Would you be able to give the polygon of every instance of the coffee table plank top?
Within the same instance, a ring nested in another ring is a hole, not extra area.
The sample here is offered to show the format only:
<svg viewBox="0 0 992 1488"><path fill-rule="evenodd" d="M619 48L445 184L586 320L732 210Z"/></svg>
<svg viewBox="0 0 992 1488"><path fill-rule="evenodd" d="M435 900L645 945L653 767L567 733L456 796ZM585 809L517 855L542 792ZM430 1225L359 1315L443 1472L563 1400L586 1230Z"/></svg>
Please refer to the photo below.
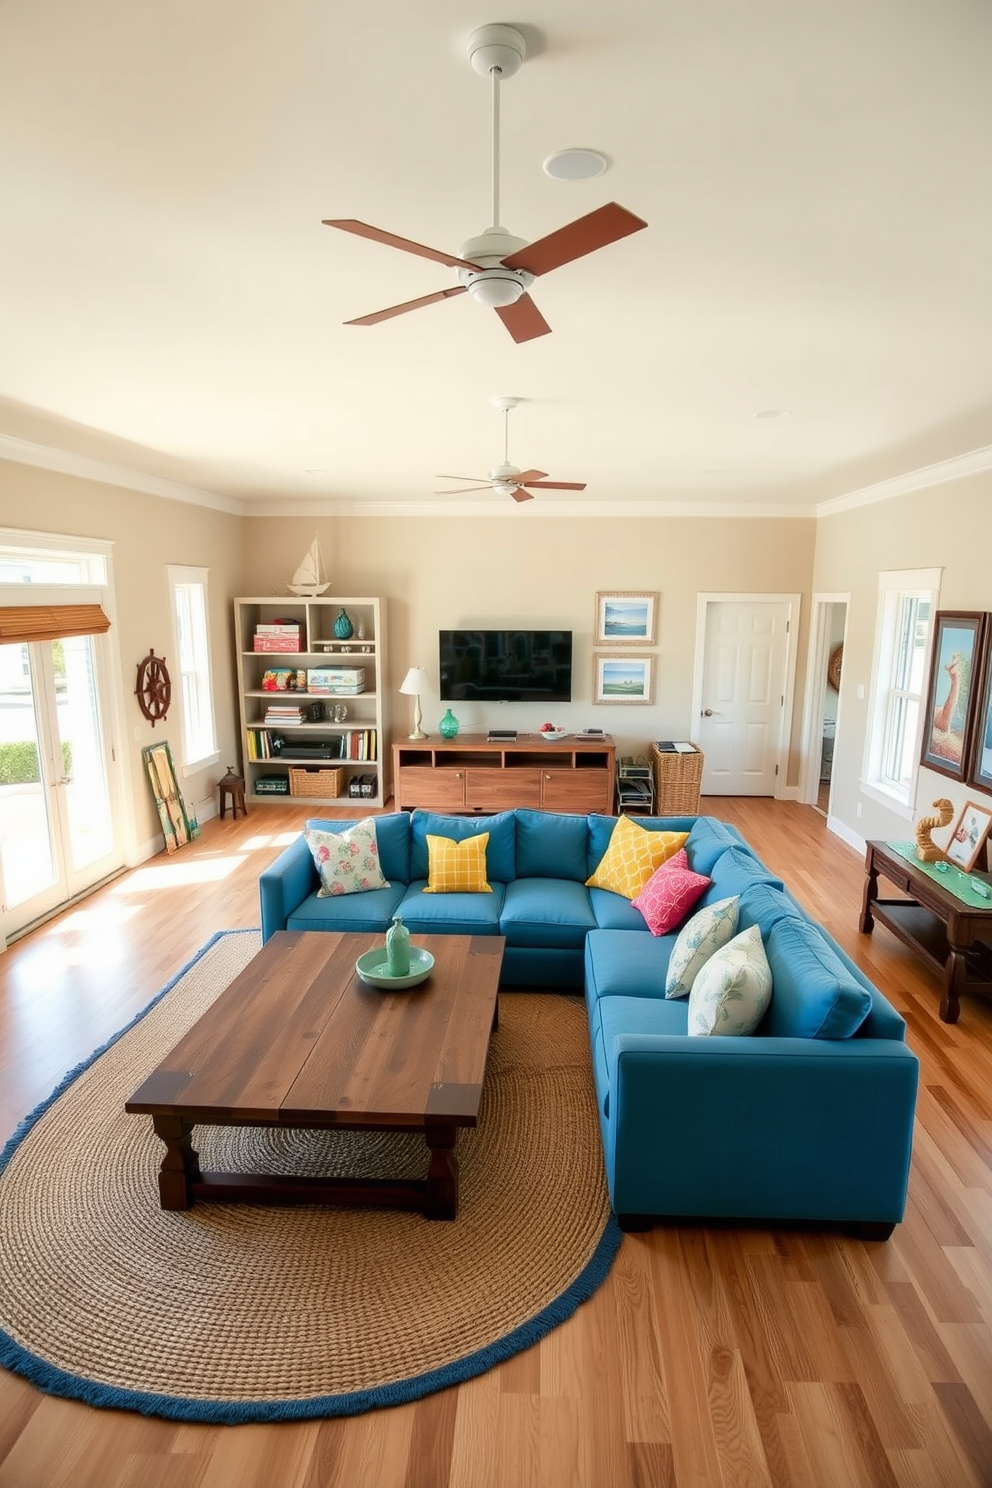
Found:
<svg viewBox="0 0 992 1488"><path fill-rule="evenodd" d="M504 943L500 937L415 936L415 942L436 956L430 980L407 991L381 991L363 984L353 967L358 955L382 943L382 936L321 932L277 932L126 1103L129 1112L176 1113L192 1122L217 1120L242 1124L414 1127L437 1123L476 1124Z"/></svg>

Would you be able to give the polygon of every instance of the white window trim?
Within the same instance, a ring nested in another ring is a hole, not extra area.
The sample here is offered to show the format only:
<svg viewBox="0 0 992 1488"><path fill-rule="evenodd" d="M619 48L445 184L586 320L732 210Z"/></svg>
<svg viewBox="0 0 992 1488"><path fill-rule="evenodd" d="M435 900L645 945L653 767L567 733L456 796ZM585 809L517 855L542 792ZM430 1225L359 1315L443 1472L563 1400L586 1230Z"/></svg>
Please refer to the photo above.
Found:
<svg viewBox="0 0 992 1488"><path fill-rule="evenodd" d="M184 779L199 773L219 761L220 753L217 743L217 736L209 627L208 579L209 570L205 568L173 565L166 566L169 591L169 607L176 664L174 670L173 701L180 714L181 724L182 754L180 772ZM182 585L197 585L202 587L204 604L206 648L205 663L211 734L215 746L204 755L191 759L186 758L186 726L181 678L179 637L176 610L176 588Z"/></svg>
<svg viewBox="0 0 992 1488"><path fill-rule="evenodd" d="M920 765L919 758L923 724L923 706L919 710L914 751L915 765L906 793L882 783L877 774L877 762L881 751L884 722L879 716L884 694L889 694L888 681L881 676L881 644L887 597L893 593L928 592L931 596L931 617L937 612L943 568L883 571L879 573L875 632L873 640L872 676L869 696L862 776L859 785L861 793L909 821L914 817ZM933 635L931 626L924 663L924 676L928 674Z"/></svg>

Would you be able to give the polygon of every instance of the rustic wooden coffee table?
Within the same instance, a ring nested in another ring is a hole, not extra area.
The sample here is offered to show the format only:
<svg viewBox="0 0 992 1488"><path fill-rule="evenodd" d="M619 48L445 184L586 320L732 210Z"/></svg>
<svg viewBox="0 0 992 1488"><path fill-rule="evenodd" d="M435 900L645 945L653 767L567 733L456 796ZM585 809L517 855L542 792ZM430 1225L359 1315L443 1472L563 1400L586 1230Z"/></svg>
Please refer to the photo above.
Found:
<svg viewBox="0 0 992 1488"><path fill-rule="evenodd" d="M423 985L404 991L380 991L363 983L353 968L358 955L383 943L381 934L277 932L124 1105L127 1112L149 1114L166 1150L158 1179L162 1209L187 1209L196 1200L290 1203L333 1203L421 1209L432 1219L454 1219L458 1207L458 1166L454 1151L458 1128L477 1125L490 1034L498 1022L497 992L504 942L501 937L416 936L414 941L436 957L432 975ZM195 1124L313 1129L421 1131L430 1155L426 1179L323 1178L202 1171L190 1137Z"/></svg>

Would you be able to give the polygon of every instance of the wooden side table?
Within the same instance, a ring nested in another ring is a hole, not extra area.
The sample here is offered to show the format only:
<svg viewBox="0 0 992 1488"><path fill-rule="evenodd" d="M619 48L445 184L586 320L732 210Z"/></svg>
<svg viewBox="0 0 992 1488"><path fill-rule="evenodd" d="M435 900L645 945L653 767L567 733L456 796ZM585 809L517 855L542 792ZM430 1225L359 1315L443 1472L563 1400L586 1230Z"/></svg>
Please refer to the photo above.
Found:
<svg viewBox="0 0 992 1488"><path fill-rule="evenodd" d="M226 774L218 781L219 797L219 819L224 819L228 802L230 802L232 813L232 820L236 820L239 810L243 814L247 815L244 791L244 779L237 775L233 768L229 768Z"/></svg>
<svg viewBox="0 0 992 1488"><path fill-rule="evenodd" d="M939 1016L945 1022L956 1023L960 1010L960 998L963 993L992 996L992 935L992 900L985 909L967 904L925 872L923 866L904 857L885 841L869 841L866 845L866 877L859 931L870 934L877 919L939 972L943 980ZM910 895L905 899L878 899L878 880L880 876Z"/></svg>

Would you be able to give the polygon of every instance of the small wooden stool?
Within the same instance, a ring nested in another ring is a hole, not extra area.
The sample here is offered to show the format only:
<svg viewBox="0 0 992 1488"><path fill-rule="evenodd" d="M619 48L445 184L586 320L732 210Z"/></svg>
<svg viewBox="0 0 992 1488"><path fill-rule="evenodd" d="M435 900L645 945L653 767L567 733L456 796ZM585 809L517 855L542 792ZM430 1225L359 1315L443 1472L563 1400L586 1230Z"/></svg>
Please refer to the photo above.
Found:
<svg viewBox="0 0 992 1488"><path fill-rule="evenodd" d="M244 793L244 781L235 771L233 767L228 767L227 773L218 783L220 808L219 813L220 819L224 819L227 803L229 798L232 810L232 820L236 819L239 811L243 814L247 815Z"/></svg>

